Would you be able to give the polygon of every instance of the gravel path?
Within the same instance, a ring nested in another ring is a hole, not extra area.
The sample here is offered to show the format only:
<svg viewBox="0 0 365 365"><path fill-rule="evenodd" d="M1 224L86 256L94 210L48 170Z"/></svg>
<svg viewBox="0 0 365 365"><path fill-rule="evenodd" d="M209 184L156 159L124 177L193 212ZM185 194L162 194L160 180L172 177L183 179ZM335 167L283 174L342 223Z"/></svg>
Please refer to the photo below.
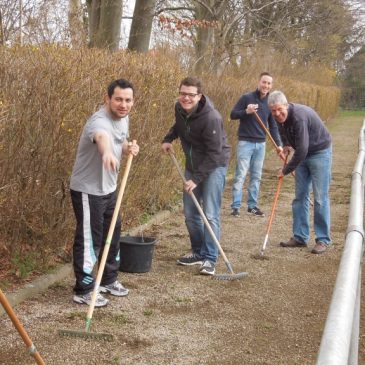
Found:
<svg viewBox="0 0 365 365"><path fill-rule="evenodd" d="M71 303L73 278L69 277L35 297L24 302L15 308L19 317L47 364L68 365L116 364L121 365L190 364L284 364L314 364L317 354L343 246L347 220L351 171L357 154L357 139L362 119L337 119L329 125L334 138L334 159L332 193L333 245L324 255L315 256L309 252L315 241L307 249L283 249L277 245L280 240L289 238L291 233L291 201L293 197L293 182L291 177L285 178L266 253L268 260L255 260L251 256L258 253L262 245L277 181L274 174L280 164L276 156L268 155L265 165L260 208L266 212L266 218L256 218L243 213L239 219L230 216L230 192L231 182L227 182L222 213L222 247L236 272L248 271L249 277L235 281L219 281L199 275L196 267L184 267L176 265L176 258L188 250L189 244L181 210L174 213L162 223L152 226L145 234L157 237L152 270L144 274L120 273L120 279L131 291L127 298L111 298L109 307L95 310L92 325L92 332L106 332L114 335L115 341L109 342L59 337L58 329L82 330L87 307ZM6 315L0 318L0 364L34 364L19 336ZM365 360L364 343L360 342L360 362ZM226 273L224 262L220 260L217 269L219 273Z"/></svg>

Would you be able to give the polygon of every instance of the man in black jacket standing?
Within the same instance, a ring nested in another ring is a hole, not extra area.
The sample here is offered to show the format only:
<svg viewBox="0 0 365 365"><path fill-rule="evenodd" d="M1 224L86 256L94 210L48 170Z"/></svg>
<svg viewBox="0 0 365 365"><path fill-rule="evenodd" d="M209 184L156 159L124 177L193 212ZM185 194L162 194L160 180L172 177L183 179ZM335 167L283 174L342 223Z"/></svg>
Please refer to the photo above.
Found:
<svg viewBox="0 0 365 365"><path fill-rule="evenodd" d="M275 91L268 97L268 102L272 115L279 124L279 131L284 144L284 153L291 148L295 150L294 154L286 166L279 171L278 178L295 171L295 198L292 203L293 223L293 236L286 242L279 243L283 247L306 247L310 237L309 210L309 195L312 187L314 196L314 217L315 245L311 252L315 254L320 254L326 251L331 242L330 233L330 205L329 190L331 177L332 149L331 136L324 124L316 112L308 106L294 103L288 103L284 94L280 91Z"/></svg>
<svg viewBox="0 0 365 365"><path fill-rule="evenodd" d="M199 79L192 77L187 77L180 82L178 101L175 105L175 123L163 140L162 149L165 153L173 152L172 141L180 137L183 150L186 158L185 171L186 182L183 197L185 221L189 233L191 245L191 252L178 259L178 264L185 265L201 265L200 273L204 275L214 275L218 254L218 250L195 205L189 193L193 192L197 200L202 204L204 212L218 240L220 239L220 212L222 196L230 153L230 148L227 143L227 137L221 116L208 97L202 94L202 85Z"/></svg>
<svg viewBox="0 0 365 365"><path fill-rule="evenodd" d="M235 217L239 217L240 213L243 186L247 173L250 172L250 180L247 195L247 203L248 213L256 216L263 217L264 213L258 208L257 203L259 194L263 163L264 163L266 134L262 127L255 118L254 112L256 112L270 132L277 145L281 146L281 143L277 126L270 113L267 102L268 95L272 87L272 77L267 71L260 74L257 90L252 92L242 95L232 110L230 116L232 120L239 119L237 154L237 162L235 175L232 188L232 202L231 206L232 210L231 214ZM277 152L279 153L283 150L279 147Z"/></svg>

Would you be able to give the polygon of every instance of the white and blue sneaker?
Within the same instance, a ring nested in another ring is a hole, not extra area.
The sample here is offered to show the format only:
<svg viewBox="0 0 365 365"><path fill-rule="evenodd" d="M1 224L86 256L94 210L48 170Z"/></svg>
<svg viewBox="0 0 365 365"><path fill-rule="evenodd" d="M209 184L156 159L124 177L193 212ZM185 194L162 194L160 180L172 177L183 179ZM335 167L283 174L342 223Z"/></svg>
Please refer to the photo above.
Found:
<svg viewBox="0 0 365 365"><path fill-rule="evenodd" d="M84 304L89 305L91 304L92 294L94 292L89 292L89 293L81 295L74 294L73 301L79 304ZM97 293L95 304L95 307L102 307L107 305L109 301L105 298L99 293Z"/></svg>
<svg viewBox="0 0 365 365"><path fill-rule="evenodd" d="M129 290L123 286L120 282L116 280L116 281L110 284L102 286L100 286L100 292L103 293L109 293L112 295L121 297L122 296L127 296L129 292Z"/></svg>

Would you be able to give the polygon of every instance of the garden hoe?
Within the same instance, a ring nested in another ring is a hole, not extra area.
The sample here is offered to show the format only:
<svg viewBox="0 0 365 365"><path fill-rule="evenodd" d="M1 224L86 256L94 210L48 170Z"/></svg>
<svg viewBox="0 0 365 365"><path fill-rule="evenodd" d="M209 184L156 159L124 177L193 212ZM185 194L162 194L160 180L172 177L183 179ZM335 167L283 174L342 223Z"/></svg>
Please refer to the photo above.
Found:
<svg viewBox="0 0 365 365"><path fill-rule="evenodd" d="M0 302L4 308L15 327L22 338L28 349L30 355L34 357L35 360L38 365L45 365L45 363L41 356L32 342L24 328L17 317L5 295L0 288Z"/></svg>
<svg viewBox="0 0 365 365"><path fill-rule="evenodd" d="M261 250L259 254L255 255L250 256L255 259L268 260L268 259L264 254L268 240L269 234L273 220L276 208L277 208L278 200L283 180L283 176L282 176L278 178L278 183L276 191L272 208L270 216L268 223L265 237L263 245ZM286 155L284 162L284 168L287 162L288 156L288 155Z"/></svg>
<svg viewBox="0 0 365 365"><path fill-rule="evenodd" d="M228 260L208 221L204 213L193 192L192 191L190 195L205 224L205 225L209 232L219 251L224 260L224 261L229 272L229 274L216 274L212 277L217 280L238 280L243 278L249 274L246 272L234 273L232 266ZM184 183L186 183L186 180L177 160L173 153L169 153Z"/></svg>
<svg viewBox="0 0 365 365"><path fill-rule="evenodd" d="M97 276L96 278L91 301L87 314L86 319L85 330L75 331L64 329L58 331L61 336L72 337L76 337L96 339L102 339L108 341L114 340L113 335L105 333L100 333L90 332L91 322L96 300L97 295L103 274L107 258L113 235L117 218L118 216L121 203L130 169L133 157L133 153L129 153L128 157L117 199L108 233L105 244L102 257L99 266ZM134 146L136 144L135 140L132 141Z"/></svg>

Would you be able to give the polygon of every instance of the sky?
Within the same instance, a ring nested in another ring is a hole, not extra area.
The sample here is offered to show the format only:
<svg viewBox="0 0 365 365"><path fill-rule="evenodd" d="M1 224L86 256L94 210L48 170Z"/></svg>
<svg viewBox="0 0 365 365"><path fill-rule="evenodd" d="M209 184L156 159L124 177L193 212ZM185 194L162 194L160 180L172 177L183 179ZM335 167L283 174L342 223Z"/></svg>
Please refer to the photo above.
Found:
<svg viewBox="0 0 365 365"><path fill-rule="evenodd" d="M122 40L121 44L122 48L123 48L127 47L130 28L131 26L132 19L122 19L121 30L121 36ZM134 8L135 4L135 0L126 0L124 1L123 2L123 8L124 6L123 13L123 17L132 17L133 15Z"/></svg>

